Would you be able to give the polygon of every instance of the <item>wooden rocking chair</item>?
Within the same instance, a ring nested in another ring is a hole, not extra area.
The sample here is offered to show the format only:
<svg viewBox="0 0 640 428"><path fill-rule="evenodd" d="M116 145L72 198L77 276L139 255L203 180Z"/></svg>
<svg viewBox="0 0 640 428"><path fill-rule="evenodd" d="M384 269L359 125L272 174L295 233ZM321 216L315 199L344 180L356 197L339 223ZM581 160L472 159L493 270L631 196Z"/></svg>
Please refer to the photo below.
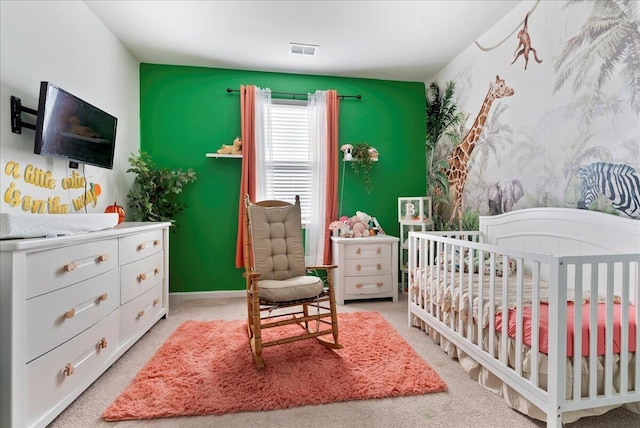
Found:
<svg viewBox="0 0 640 428"><path fill-rule="evenodd" d="M245 194L244 229L244 258L248 313L247 326L250 343L256 368L261 370L265 365L262 356L263 348L301 340L315 338L328 348L333 349L343 348L338 341L338 325L335 296L333 286L333 270L336 265L305 266L299 197L296 196L295 204L274 200L252 203ZM290 325L295 323L301 327L299 334L263 342L262 330ZM309 274L313 272L321 274L326 271L326 278ZM333 335L333 341L320 336Z"/></svg>

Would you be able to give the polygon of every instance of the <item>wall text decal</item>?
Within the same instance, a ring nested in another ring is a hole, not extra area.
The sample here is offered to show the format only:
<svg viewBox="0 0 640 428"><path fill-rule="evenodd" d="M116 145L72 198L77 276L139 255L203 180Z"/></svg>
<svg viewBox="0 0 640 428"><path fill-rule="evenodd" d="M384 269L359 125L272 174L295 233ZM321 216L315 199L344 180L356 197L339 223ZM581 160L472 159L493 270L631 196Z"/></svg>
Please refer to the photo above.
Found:
<svg viewBox="0 0 640 428"><path fill-rule="evenodd" d="M11 207L20 207L23 211L38 214L65 214L71 211L70 204L62 203L59 196L54 195L39 199L27 194L20 190L16 182L12 181L4 192L3 201ZM27 184L50 191L55 190L57 182L51 171L46 171L29 163L22 172L19 163L14 161L8 161L4 169L6 175L16 180L22 179ZM78 211L89 205L96 207L101 188L98 183L90 183L90 188L71 200L74 210ZM86 178L74 170L70 176L61 179L61 186L63 190L86 189Z"/></svg>

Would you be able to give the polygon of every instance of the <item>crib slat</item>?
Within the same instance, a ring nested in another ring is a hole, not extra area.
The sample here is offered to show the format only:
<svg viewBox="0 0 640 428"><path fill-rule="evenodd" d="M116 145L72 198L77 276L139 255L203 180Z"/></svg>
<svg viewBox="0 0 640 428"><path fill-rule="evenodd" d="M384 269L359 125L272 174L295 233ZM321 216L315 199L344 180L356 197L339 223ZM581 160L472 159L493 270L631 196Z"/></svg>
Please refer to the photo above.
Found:
<svg viewBox="0 0 640 428"><path fill-rule="evenodd" d="M539 326L540 314L540 295L539 297L540 289L540 263L535 261L532 270L532 336L531 353L532 357L531 378L532 384L539 387L539 329L535 326ZM521 269L519 265L517 269Z"/></svg>
<svg viewBox="0 0 640 428"><path fill-rule="evenodd" d="M508 303L508 276L503 274L502 279L502 328L500 341L501 343L501 353L500 360L503 364L508 365L508 323L509 312ZM503 256L503 267L505 266L506 260L506 256Z"/></svg>
<svg viewBox="0 0 640 428"><path fill-rule="evenodd" d="M605 338L605 386L604 390L605 396L610 397L613 393L613 352L614 322L613 312L614 308L613 299L614 286L613 281L613 263L606 263L606 315Z"/></svg>
<svg viewBox="0 0 640 428"><path fill-rule="evenodd" d="M597 373L597 366L598 362L597 353L597 334L591 334L589 338L589 355L588 359L589 363L589 373ZM598 273L599 269L597 264L593 264L591 267L590 290L591 296L597 296L598 290L597 281L598 283ZM590 305L589 332L597 331L598 318L597 305ZM589 376L589 398L592 399L597 396L597 376Z"/></svg>
<svg viewBox="0 0 640 428"><path fill-rule="evenodd" d="M516 338L515 369L518 376L522 376L522 357L523 353L521 351L523 348L523 295L523 278L524 272L521 265L521 259L518 259L516 270L517 274L516 283ZM503 278L508 277L508 259L507 255L503 255ZM503 307L508 311L508 300L503 300Z"/></svg>
<svg viewBox="0 0 640 428"><path fill-rule="evenodd" d="M629 329L629 263L623 263L621 267L622 269L622 277L621 308L621 337L620 360L620 385L619 392L625 395L628 391L628 375Z"/></svg>
<svg viewBox="0 0 640 428"><path fill-rule="evenodd" d="M495 281L496 277L495 272L495 253L491 252L490 255L490 281L489 304L489 326L488 330L489 336L489 352L492 358L496 358L495 336L496 332L495 319Z"/></svg>
<svg viewBox="0 0 640 428"><path fill-rule="evenodd" d="M480 262L479 271L478 273L479 277L478 281L479 283L479 289L478 294L479 298L479 302L477 310L477 322L478 328L477 345L483 350L484 336L483 320L484 298L484 270L482 266L482 262ZM479 250L479 260L483 261L485 256L485 252L483 250Z"/></svg>
<svg viewBox="0 0 640 428"><path fill-rule="evenodd" d="M583 292L583 265L574 265L575 271L574 294L575 298L574 305L574 317L573 321L574 329L574 342L572 363L573 365L573 399L577 400L581 397L582 381L581 377L582 373L582 340L583 342L582 331L583 305L581 305Z"/></svg>

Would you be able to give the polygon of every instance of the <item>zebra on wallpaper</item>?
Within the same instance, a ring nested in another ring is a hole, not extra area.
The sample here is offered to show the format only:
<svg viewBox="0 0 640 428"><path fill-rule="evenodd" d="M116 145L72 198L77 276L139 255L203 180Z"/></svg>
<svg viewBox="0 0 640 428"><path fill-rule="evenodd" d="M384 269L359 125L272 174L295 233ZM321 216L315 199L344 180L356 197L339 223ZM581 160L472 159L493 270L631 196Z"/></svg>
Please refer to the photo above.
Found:
<svg viewBox="0 0 640 428"><path fill-rule="evenodd" d="M581 179L581 195L578 202L577 207L581 209L587 209L594 200L601 194L605 195L611 201L614 208L632 218L636 218L640 217L640 176L631 166L623 164L616 164L600 162L596 162L581 168L578 174Z"/></svg>

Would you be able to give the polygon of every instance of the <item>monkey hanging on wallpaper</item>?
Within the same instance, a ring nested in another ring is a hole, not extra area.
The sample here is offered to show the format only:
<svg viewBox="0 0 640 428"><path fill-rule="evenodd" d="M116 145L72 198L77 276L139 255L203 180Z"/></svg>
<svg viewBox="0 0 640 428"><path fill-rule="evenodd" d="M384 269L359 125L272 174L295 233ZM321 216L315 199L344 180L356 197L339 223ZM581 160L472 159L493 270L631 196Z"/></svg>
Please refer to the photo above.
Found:
<svg viewBox="0 0 640 428"><path fill-rule="evenodd" d="M529 56L530 51L533 52L534 57L537 62L541 64L542 60L538 58L536 50L531 46L531 40L528 31L528 19L530 12L525 16L524 23L522 30L520 30L517 36L519 40L519 44L514 53L515 57L511 64L512 66L518 58L523 55L525 59L525 64L524 69L526 70L528 64ZM518 53L518 51L522 46L522 48Z"/></svg>

